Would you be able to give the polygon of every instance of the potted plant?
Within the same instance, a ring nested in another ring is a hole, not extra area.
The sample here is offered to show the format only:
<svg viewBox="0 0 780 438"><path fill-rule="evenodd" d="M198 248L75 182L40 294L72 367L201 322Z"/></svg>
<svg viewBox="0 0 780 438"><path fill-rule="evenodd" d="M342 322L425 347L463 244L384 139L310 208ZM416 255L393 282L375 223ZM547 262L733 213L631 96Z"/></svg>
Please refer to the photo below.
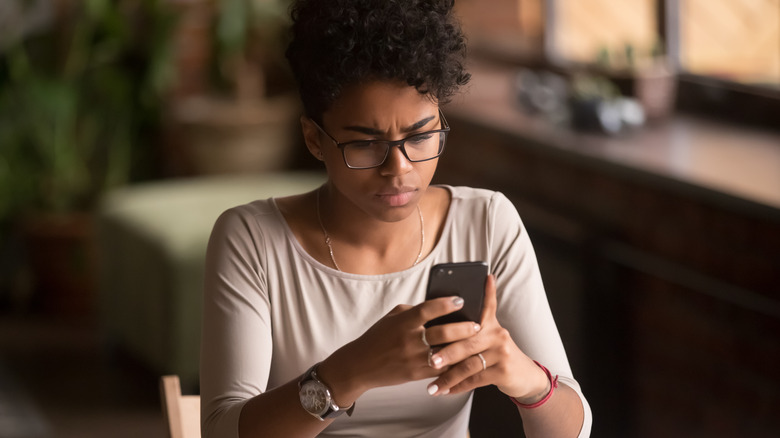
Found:
<svg viewBox="0 0 780 438"><path fill-rule="evenodd" d="M91 305L94 255L91 244L91 210L105 189L125 183L149 169L153 151L149 137L156 123L165 82L169 74L168 35L173 23L162 0L121 1L95 0L87 2L60 1L58 13L48 25L33 34L21 35L0 53L0 214L0 222L8 233L11 228L23 234L30 267L36 280L37 298L49 307L70 314L85 314Z"/></svg>
<svg viewBox="0 0 780 438"><path fill-rule="evenodd" d="M290 0L219 0L214 3L214 12L211 27L212 33L211 88L205 93L189 96L176 102L172 112L176 157L184 160L184 173L205 174L251 172L285 168L289 162L297 138L294 127L301 110L293 91L292 80L283 57L285 32L289 24L288 11Z"/></svg>
<svg viewBox="0 0 780 438"><path fill-rule="evenodd" d="M648 120L660 120L666 118L674 109L676 94L676 76L662 50L663 46L659 40L653 47L646 50L637 50L635 46L630 44L625 45L622 51L618 51L612 54L605 48L600 51L597 57L595 72L609 78L618 88L623 95L636 98L640 102Z"/></svg>

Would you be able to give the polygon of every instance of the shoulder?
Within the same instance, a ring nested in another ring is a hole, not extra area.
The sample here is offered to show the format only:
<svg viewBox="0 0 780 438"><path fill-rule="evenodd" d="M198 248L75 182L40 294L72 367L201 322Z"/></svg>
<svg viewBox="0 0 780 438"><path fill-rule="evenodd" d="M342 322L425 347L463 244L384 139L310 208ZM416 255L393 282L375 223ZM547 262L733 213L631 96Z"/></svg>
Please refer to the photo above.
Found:
<svg viewBox="0 0 780 438"><path fill-rule="evenodd" d="M513 203L502 192L479 188L460 186L449 188L452 194L451 214L453 222L461 227L468 227L486 231L488 239L512 239L516 236L524 233L524 227L519 214Z"/></svg>
<svg viewBox="0 0 780 438"><path fill-rule="evenodd" d="M489 198L493 196L494 194L499 193L491 190L480 188L465 186L443 186L448 188L452 194L453 198L466 199L478 199Z"/></svg>
<svg viewBox="0 0 780 438"><path fill-rule="evenodd" d="M514 206L506 197L503 193L496 191L486 189L463 186L444 186L450 190L454 207L467 211L476 211L488 213L493 212L516 212Z"/></svg>
<svg viewBox="0 0 780 438"><path fill-rule="evenodd" d="M228 209L221 214L216 221L211 235L218 234L225 235L248 234L254 235L261 232L265 228L277 226L278 222L278 211L272 199L254 201L250 203L239 205Z"/></svg>
<svg viewBox="0 0 780 438"><path fill-rule="evenodd" d="M276 214L277 208L272 199L266 199L264 200L258 200L248 203L235 206L224 211L220 216L218 220L219 221L251 220L257 218Z"/></svg>

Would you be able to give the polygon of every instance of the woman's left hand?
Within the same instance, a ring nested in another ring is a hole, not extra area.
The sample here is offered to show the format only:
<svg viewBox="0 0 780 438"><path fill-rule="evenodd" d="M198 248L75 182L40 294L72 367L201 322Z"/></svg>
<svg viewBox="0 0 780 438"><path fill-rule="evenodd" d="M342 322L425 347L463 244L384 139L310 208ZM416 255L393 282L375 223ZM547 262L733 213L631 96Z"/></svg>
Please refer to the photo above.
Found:
<svg viewBox="0 0 780 438"><path fill-rule="evenodd" d="M496 385L503 393L521 400L534 398L539 394L544 394L549 384L547 376L533 361L520 350L511 337L509 332L500 325L496 317L497 302L494 276L490 275L486 283L481 329L471 337L448 345L435 353L432 358L435 368L451 367L429 385L429 391L436 395L460 393L491 384ZM446 326L428 328L427 338L434 345L438 337L446 334ZM435 360L440 357L441 361Z"/></svg>

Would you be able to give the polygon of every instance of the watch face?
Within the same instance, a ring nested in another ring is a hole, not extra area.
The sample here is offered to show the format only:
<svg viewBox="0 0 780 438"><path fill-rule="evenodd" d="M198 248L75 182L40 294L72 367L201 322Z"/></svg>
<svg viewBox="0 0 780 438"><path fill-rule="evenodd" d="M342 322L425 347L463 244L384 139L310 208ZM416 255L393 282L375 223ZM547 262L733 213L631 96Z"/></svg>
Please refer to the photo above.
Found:
<svg viewBox="0 0 780 438"><path fill-rule="evenodd" d="M311 380L304 383L301 387L299 393L301 403L305 410L317 416L322 416L328 409L330 405L330 395L328 390L323 385L315 381Z"/></svg>

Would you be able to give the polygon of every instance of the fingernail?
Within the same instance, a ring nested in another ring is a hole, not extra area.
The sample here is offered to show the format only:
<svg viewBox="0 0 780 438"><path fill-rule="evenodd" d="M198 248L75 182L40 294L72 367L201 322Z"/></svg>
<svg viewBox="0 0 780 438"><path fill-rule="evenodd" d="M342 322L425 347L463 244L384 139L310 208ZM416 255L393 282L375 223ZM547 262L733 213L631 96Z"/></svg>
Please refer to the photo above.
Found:
<svg viewBox="0 0 780 438"><path fill-rule="evenodd" d="M481 328L480 324L476 323L474 325L474 330L475 332L479 332Z"/></svg>
<svg viewBox="0 0 780 438"><path fill-rule="evenodd" d="M457 307L459 308L463 306L464 302L463 298L459 297L455 297L454 299L453 297L453 304Z"/></svg>
<svg viewBox="0 0 780 438"><path fill-rule="evenodd" d="M435 384L430 384L427 388L427 393L428 391L429 395L434 395L438 390L438 386Z"/></svg>
<svg viewBox="0 0 780 438"><path fill-rule="evenodd" d="M446 395L450 393L450 390L448 389L446 389L439 394L440 395Z"/></svg>
<svg viewBox="0 0 780 438"><path fill-rule="evenodd" d="M438 368L441 364L443 360L441 356L435 355L431 357L431 360L434 366Z"/></svg>

